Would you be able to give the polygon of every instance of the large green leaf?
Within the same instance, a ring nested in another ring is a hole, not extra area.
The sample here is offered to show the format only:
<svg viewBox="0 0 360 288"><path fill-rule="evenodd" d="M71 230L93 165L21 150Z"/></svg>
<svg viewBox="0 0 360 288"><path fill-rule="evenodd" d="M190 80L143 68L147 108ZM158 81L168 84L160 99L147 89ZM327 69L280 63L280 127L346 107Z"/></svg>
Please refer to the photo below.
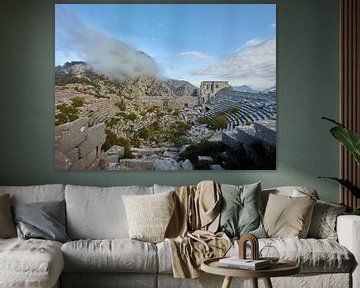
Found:
<svg viewBox="0 0 360 288"><path fill-rule="evenodd" d="M337 126L330 129L332 130L330 130L333 136L345 146L352 154L357 163L360 165L360 136L354 132L353 132L349 130L343 125L331 119L324 117L322 118L329 121L330 121L336 124Z"/></svg>
<svg viewBox="0 0 360 288"><path fill-rule="evenodd" d="M334 177L317 177L320 178L325 178L330 179L336 181L342 185L352 193L356 198L360 198L360 188L354 185L351 181L343 179L341 179Z"/></svg>

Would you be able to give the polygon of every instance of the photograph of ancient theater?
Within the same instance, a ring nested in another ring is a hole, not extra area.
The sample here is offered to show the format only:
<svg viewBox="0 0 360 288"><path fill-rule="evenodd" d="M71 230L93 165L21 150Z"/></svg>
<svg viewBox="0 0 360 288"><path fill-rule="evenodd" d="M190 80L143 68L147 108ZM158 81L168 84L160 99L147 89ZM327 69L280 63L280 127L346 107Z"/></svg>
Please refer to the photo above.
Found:
<svg viewBox="0 0 360 288"><path fill-rule="evenodd" d="M276 4L90 4L55 4L55 170L174 170L179 171L202 170L276 170L276 107L277 101L276 78Z"/></svg>

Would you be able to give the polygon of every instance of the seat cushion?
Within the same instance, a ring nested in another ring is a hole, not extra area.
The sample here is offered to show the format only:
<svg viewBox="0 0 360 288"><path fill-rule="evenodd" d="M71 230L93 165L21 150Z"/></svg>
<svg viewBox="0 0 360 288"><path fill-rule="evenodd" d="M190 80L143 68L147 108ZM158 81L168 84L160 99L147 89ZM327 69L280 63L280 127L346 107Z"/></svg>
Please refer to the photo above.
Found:
<svg viewBox="0 0 360 288"><path fill-rule="evenodd" d="M121 272L144 273L156 273L158 267L156 246L154 244L123 238L125 239L121 239L89 240L81 240L68 242L63 245L61 249L63 253L65 262L65 272Z"/></svg>
<svg viewBox="0 0 360 288"><path fill-rule="evenodd" d="M301 273L339 273L341 272L346 273L350 272L355 263L353 256L349 251L334 240L326 239L308 239L288 238L284 239L278 238L269 238L265 239L259 239L259 247L260 251L265 245L270 245L275 247L279 253L281 259L285 259L293 261L301 265ZM159 264L159 273L164 274L172 273L171 258L171 249L167 241L165 241L157 244ZM238 243L236 240L227 254L227 256L233 256L238 255ZM250 257L250 250L248 254Z"/></svg>
<svg viewBox="0 0 360 288"><path fill-rule="evenodd" d="M34 287L39 288L43 287L46 288L54 286L63 270L64 264L63 256L61 252L61 243L54 241L36 239L24 240L16 238L9 239L0 239L0 287L25 287L29 288Z"/></svg>
<svg viewBox="0 0 360 288"><path fill-rule="evenodd" d="M328 239L315 239L309 238L305 239L293 238L269 238L265 239L259 239L259 251L265 246L274 246L278 252L281 259L285 259L293 261L297 263L301 266L301 273L323 273L332 272L336 273L345 272L350 272L355 262L352 254L343 246L342 246L336 241ZM237 242L235 242L233 246L229 251L227 255L229 256L233 256L237 254L238 248ZM272 257L276 255L268 255Z"/></svg>

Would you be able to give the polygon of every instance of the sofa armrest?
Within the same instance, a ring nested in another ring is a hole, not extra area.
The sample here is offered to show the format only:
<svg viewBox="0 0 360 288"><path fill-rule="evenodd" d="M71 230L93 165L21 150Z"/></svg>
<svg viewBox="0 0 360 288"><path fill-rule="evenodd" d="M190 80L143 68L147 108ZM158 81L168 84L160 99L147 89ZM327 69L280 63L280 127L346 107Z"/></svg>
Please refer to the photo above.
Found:
<svg viewBox="0 0 360 288"><path fill-rule="evenodd" d="M354 255L356 263L352 273L353 287L360 287L360 216L352 215L342 215L337 217L337 231L339 244L345 247Z"/></svg>

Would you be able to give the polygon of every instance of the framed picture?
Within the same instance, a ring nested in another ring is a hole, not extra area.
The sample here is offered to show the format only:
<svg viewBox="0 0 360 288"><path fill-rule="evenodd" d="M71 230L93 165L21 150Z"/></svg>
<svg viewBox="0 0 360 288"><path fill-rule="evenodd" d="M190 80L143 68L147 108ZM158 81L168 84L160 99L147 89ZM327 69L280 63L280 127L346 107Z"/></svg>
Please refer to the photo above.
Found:
<svg viewBox="0 0 360 288"><path fill-rule="evenodd" d="M158 170L276 170L276 107L277 101L276 78L276 4L55 4L55 170Z"/></svg>

